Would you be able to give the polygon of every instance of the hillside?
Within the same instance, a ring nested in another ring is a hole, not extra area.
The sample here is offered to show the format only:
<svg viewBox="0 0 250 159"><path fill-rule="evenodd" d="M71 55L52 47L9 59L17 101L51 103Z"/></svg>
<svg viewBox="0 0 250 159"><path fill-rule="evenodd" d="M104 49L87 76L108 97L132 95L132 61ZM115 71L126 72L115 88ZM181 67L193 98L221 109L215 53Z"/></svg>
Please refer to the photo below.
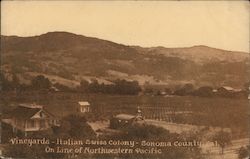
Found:
<svg viewBox="0 0 250 159"><path fill-rule="evenodd" d="M58 82L70 86L74 86L78 85L81 79L91 80L93 78L97 79L100 83L110 84L116 78L131 80L137 80L142 84L146 83L157 85L167 85L171 86L188 83L192 83L197 86L205 85L216 86L227 85L239 88L243 86L250 79L246 74L250 72L249 68L248 53L227 51L203 46L197 46L186 48L166 48L162 47L144 48L137 46L128 46L100 39L78 35L66 32L51 32L38 36L28 37L6 36L1 36L2 71L11 79L12 74L16 74L21 82L28 83L32 77L38 74L42 74L50 78L53 83Z"/></svg>
<svg viewBox="0 0 250 159"><path fill-rule="evenodd" d="M133 47L136 49L140 52L142 52L147 54L160 55L158 54L163 55L167 57L178 57L182 59L195 61L197 63L203 64L215 61L218 62L218 61L233 62L240 62L245 60L249 55L243 52L232 51L228 51L220 49L212 48L207 46L201 45L197 45L197 46L182 48L173 48L157 47L145 48L137 47Z"/></svg>

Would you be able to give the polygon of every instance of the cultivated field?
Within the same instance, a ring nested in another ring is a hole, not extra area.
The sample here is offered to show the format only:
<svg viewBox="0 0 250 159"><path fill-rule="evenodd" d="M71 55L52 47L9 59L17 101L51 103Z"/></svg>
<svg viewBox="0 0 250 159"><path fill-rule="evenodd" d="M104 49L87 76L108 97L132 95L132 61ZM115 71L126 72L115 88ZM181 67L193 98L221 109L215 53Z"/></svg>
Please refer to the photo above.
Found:
<svg viewBox="0 0 250 159"><path fill-rule="evenodd" d="M178 96L167 97L159 96L126 96L114 95L92 94L69 93L59 92L29 92L17 93L9 92L1 94L1 102L4 113L13 108L20 103L37 103L45 106L45 108L57 116L62 117L71 114L77 113L78 101L87 101L91 104L92 112L89 116L89 119L94 121L99 120L109 120L112 115L123 113L136 114L137 107L139 106L145 118L176 123L184 124L208 126L227 128L231 128L232 132L234 138L241 138L247 136L248 107L248 99L208 98L186 96L182 97Z"/></svg>

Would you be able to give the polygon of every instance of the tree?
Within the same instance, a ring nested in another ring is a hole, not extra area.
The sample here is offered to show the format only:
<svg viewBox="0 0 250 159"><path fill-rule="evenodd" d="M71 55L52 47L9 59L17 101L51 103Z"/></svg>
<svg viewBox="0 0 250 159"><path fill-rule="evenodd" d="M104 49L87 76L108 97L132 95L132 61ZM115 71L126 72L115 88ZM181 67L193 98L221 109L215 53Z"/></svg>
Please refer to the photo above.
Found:
<svg viewBox="0 0 250 159"><path fill-rule="evenodd" d="M95 93L98 93L100 90L99 84L97 80L95 79L91 79L91 82L88 86L88 91Z"/></svg>
<svg viewBox="0 0 250 159"><path fill-rule="evenodd" d="M204 97L209 97L213 96L213 88L208 86L202 86L204 87L200 87L198 90L194 91L193 95Z"/></svg>
<svg viewBox="0 0 250 159"><path fill-rule="evenodd" d="M124 80L117 79L119 80L116 80L114 81L115 85L115 93L120 94L135 95L137 95L141 90L140 86L139 85L138 81L127 81L123 79Z"/></svg>
<svg viewBox="0 0 250 159"><path fill-rule="evenodd" d="M224 154L224 148L231 143L231 137L230 133L222 131L217 132L214 136L213 139L214 142L218 143L218 144L221 148L221 154Z"/></svg>
<svg viewBox="0 0 250 159"><path fill-rule="evenodd" d="M183 96L188 95L192 93L194 89L194 86L191 84L185 84L182 88L178 89L174 92L174 96L175 95Z"/></svg>
<svg viewBox="0 0 250 159"><path fill-rule="evenodd" d="M13 87L10 81L9 82L5 75L1 72L0 73L0 90L6 91L13 90Z"/></svg>
<svg viewBox="0 0 250 159"><path fill-rule="evenodd" d="M49 89L51 87L51 83L47 77L46 79L43 75L40 75L36 76L36 77L32 79L31 84L32 88L35 89L39 89L37 90L42 89Z"/></svg>
<svg viewBox="0 0 250 159"><path fill-rule="evenodd" d="M165 88L164 90L166 94L167 95L171 95L172 94L172 90L169 88Z"/></svg>
<svg viewBox="0 0 250 159"><path fill-rule="evenodd" d="M86 138L86 137L90 138L95 137L95 133L93 129L88 125L87 121L84 116L76 115L70 115L64 118L63 119L60 127L55 127L53 128L53 132L58 136L70 137L75 138Z"/></svg>
<svg viewBox="0 0 250 159"><path fill-rule="evenodd" d="M250 145L246 146L248 147L241 147L238 152L238 158L240 159L244 159L248 157L250 157Z"/></svg>
<svg viewBox="0 0 250 159"><path fill-rule="evenodd" d="M80 88L80 92L84 92L88 90L89 84L89 82L88 81L83 79L82 81L81 79L79 90Z"/></svg>
<svg viewBox="0 0 250 159"><path fill-rule="evenodd" d="M153 89L151 88L145 88L144 93L145 94L151 94L149 95L153 94Z"/></svg>
<svg viewBox="0 0 250 159"><path fill-rule="evenodd" d="M12 84L14 89L18 89L20 87L20 83L18 77L14 74L13 73L12 80Z"/></svg>

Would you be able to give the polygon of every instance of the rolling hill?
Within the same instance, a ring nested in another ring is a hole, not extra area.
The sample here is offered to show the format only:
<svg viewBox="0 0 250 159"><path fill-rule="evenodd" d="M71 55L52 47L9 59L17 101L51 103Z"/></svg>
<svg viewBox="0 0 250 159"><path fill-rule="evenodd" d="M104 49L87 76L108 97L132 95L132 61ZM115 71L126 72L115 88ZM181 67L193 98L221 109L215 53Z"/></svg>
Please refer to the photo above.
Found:
<svg viewBox="0 0 250 159"><path fill-rule="evenodd" d="M202 86L207 85L215 87L225 85L240 88L248 81L250 77L246 75L250 72L249 53L229 51L213 48L206 46L196 46L185 48L171 48L157 47L145 48L138 46L128 46L101 39L83 36L65 32L50 32L38 36L28 37L6 36L1 36L1 47L2 63L1 67L5 75L11 80L11 75L16 74L21 82L27 83L35 76L39 74L46 75L53 83L57 82L73 87L79 84L82 79L89 80L95 78L101 83L111 84L114 79L138 80L140 84L148 83L154 85L166 85L170 86L191 83L197 86Z"/></svg>

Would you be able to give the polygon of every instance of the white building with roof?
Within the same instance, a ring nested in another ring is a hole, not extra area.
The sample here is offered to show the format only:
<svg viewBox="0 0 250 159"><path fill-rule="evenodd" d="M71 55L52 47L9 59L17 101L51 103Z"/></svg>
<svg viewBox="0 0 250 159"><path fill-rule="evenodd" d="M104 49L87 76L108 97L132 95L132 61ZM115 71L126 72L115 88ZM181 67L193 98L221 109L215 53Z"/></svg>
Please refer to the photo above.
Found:
<svg viewBox="0 0 250 159"><path fill-rule="evenodd" d="M79 101L78 103L79 107L78 111L79 109L79 112L84 113L90 112L91 111L90 104L89 102L85 101Z"/></svg>

